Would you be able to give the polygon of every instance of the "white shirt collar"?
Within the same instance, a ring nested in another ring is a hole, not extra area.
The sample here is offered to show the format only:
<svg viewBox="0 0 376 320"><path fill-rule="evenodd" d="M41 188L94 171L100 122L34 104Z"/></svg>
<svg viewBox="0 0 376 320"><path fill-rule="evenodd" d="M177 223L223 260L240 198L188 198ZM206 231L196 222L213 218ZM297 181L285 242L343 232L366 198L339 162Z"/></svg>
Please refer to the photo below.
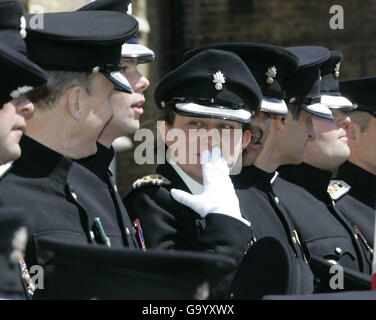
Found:
<svg viewBox="0 0 376 320"><path fill-rule="evenodd" d="M173 168L178 174L187 186L193 195L195 195L202 194L204 189L203 185L199 183L193 179L181 169L179 165L172 161L173 160L168 159L167 161Z"/></svg>

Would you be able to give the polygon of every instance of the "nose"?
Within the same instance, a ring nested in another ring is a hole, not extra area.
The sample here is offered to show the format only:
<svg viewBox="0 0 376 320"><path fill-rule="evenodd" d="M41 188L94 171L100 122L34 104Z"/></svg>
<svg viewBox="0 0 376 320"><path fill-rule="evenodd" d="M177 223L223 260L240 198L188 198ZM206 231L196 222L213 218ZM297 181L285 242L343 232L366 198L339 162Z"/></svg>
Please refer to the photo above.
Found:
<svg viewBox="0 0 376 320"><path fill-rule="evenodd" d="M22 95L22 96L16 99L11 100L12 104L16 107L16 112L27 120L31 118L33 116L34 110L34 105L29 101L25 95Z"/></svg>
<svg viewBox="0 0 376 320"><path fill-rule="evenodd" d="M336 119L337 123L338 126L343 128L346 129L351 122L351 118L346 114L343 112L339 110L336 110L334 114Z"/></svg>
<svg viewBox="0 0 376 320"><path fill-rule="evenodd" d="M149 87L150 83L148 79L146 77L139 73L139 77L133 89L133 91L134 91L138 93L142 93Z"/></svg>

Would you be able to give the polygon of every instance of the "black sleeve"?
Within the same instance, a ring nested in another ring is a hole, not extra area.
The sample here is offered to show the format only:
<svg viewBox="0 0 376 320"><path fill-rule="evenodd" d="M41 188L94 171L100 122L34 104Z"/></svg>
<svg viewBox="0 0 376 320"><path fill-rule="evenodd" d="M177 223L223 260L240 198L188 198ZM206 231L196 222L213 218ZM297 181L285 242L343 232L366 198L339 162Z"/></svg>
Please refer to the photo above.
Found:
<svg viewBox="0 0 376 320"><path fill-rule="evenodd" d="M234 218L220 214L209 214L205 219L201 219L197 213L175 201L171 196L169 189L163 187L151 186L134 190L124 199L124 203L132 219L139 218L143 230L146 247L151 248L186 250L203 251L227 256L233 258L236 262L240 262L244 255L251 237L251 229L244 223Z"/></svg>

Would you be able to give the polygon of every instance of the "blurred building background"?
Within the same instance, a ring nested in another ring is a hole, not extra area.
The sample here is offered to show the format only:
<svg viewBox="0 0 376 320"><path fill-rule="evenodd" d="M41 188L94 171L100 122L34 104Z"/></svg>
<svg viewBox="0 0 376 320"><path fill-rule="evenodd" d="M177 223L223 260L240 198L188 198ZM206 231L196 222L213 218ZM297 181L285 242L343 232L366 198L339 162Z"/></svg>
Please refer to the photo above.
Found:
<svg viewBox="0 0 376 320"><path fill-rule="evenodd" d="M183 53L191 48L212 43L229 42L260 42L283 46L310 45L319 45L332 49L340 50L345 58L341 68L340 79L376 74L376 25L373 21L376 11L376 0L339 0L335 1L325 0L180 0L133 0L133 14L140 20L140 40L156 52L156 60L150 64L140 66L140 70L149 78L151 84L146 94L145 112L142 118L142 124L146 125L156 119L158 111L153 101L153 92L159 80L166 74L181 63ZM136 165L133 158L135 143L130 149L117 153L117 174L118 188L122 194L126 194L134 180L153 171L155 167ZM26 8L31 9L37 5L41 6L46 12L74 10L91 0L22 0ZM333 16L329 9L334 5L341 5L344 11L344 29L330 29L329 21Z"/></svg>

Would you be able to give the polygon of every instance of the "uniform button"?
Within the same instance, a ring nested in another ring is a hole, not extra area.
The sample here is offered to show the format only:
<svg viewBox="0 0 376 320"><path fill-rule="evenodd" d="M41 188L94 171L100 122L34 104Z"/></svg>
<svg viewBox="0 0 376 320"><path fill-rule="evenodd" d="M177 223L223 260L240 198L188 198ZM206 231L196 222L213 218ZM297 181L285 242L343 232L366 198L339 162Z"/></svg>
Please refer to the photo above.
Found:
<svg viewBox="0 0 376 320"><path fill-rule="evenodd" d="M75 192L71 192L71 194L75 201L76 200L77 202L77 194Z"/></svg>
<svg viewBox="0 0 376 320"><path fill-rule="evenodd" d="M293 235L292 239L295 244L297 243L296 239Z"/></svg>
<svg viewBox="0 0 376 320"><path fill-rule="evenodd" d="M281 203L280 202L279 198L276 196L274 197L276 198L274 198L277 204Z"/></svg>
<svg viewBox="0 0 376 320"><path fill-rule="evenodd" d="M341 254L342 250L341 248L337 247L335 250L335 251L339 256Z"/></svg>

